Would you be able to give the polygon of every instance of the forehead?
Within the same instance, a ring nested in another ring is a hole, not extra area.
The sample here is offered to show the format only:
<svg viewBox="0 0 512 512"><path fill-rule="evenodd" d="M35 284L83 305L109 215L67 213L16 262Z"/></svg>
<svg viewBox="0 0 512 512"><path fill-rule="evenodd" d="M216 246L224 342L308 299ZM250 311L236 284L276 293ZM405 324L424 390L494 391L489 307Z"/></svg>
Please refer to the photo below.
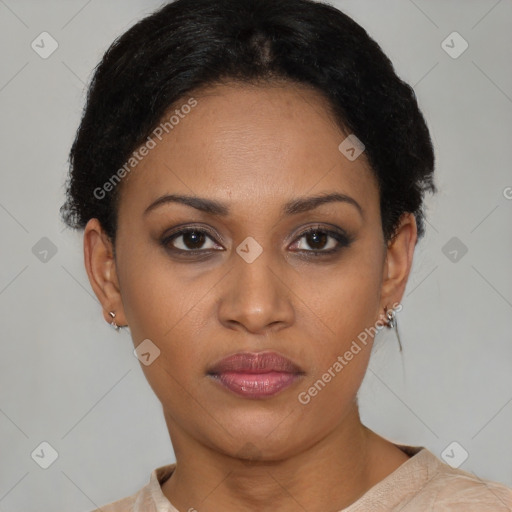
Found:
<svg viewBox="0 0 512 512"><path fill-rule="evenodd" d="M152 137L155 144L139 162L123 184L122 196L133 205L147 205L164 193L182 193L199 195L242 205L250 200L260 204L322 191L337 191L359 197L361 203L375 203L376 181L364 155L351 162L340 152L339 147L349 134L343 132L330 113L327 103L320 93L308 88L289 84L264 86L232 84L213 86L193 93L176 104L163 120L167 121L173 116L172 129L164 130L160 138ZM196 105L192 108L182 108L188 104Z"/></svg>

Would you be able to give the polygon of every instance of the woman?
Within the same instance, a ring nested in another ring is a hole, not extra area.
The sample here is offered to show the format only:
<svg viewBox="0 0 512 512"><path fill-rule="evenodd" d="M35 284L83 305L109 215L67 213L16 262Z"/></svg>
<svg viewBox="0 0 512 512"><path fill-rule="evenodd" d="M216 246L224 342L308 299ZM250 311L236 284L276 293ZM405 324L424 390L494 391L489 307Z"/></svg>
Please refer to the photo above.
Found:
<svg viewBox="0 0 512 512"><path fill-rule="evenodd" d="M395 328L416 245L424 231L423 196L433 191L434 148L412 89L397 77L388 58L362 28L335 8L308 0L177 0L135 25L109 48L94 76L82 122L70 154L71 173L63 215L69 225L84 230L85 263L91 285L103 307L103 316L116 329L128 326L143 370L162 405L177 463L153 470L149 484L132 496L103 507L102 511L335 511L456 510L507 510L512 508L512 490L447 465L423 447L396 445L361 424L356 395L365 375L375 334L385 326Z"/></svg>

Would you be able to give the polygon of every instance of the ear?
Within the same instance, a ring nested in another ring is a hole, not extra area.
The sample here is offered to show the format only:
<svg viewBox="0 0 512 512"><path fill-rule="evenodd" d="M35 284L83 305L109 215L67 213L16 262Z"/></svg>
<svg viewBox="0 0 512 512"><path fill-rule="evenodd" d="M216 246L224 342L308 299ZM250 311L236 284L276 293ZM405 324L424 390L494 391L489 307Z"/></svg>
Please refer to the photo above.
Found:
<svg viewBox="0 0 512 512"><path fill-rule="evenodd" d="M115 312L115 321L117 325L122 326L127 324L121 297L112 241L104 231L98 219L91 219L87 224L84 231L84 261L89 280L95 294L103 307L103 313L104 319L109 323L113 322L109 312Z"/></svg>
<svg viewBox="0 0 512 512"><path fill-rule="evenodd" d="M405 213L402 216L398 227L392 240L388 242L385 261L383 271L383 276L381 296L381 300L382 310L385 306L389 309L397 307L401 300L406 287L409 275L412 267L414 251L417 240L417 226L415 216L411 213Z"/></svg>

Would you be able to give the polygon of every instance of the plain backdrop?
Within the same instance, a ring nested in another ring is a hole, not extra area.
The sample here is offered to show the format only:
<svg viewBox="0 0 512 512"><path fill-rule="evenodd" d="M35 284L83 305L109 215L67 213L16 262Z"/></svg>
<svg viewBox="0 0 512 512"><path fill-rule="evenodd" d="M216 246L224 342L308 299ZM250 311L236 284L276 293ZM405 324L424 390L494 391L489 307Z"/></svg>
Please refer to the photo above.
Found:
<svg viewBox="0 0 512 512"><path fill-rule="evenodd" d="M152 469L175 461L160 405L145 380L127 331L117 334L104 321L83 267L81 233L72 232L61 224L58 210L63 201L68 152L78 125L91 72L114 38L162 3L150 0L80 0L58 1L0 0L0 142L0 225L1 229L0 270L1 352L0 367L0 512L83 512L131 494L147 483ZM433 137L437 158L436 179L440 194L427 200L427 233L416 249L414 265L398 320L404 352L400 355L396 338L390 330L379 334L360 395L361 417L369 427L394 442L427 447L439 457L454 441L457 458L469 454L460 469L512 486L512 137L512 1L508 0L377 0L332 2L361 24L391 58L399 75L413 86ZM53 44L46 31L59 47L44 59L30 44L45 36L47 52ZM59 456L47 470L35 462L41 449Z"/></svg>

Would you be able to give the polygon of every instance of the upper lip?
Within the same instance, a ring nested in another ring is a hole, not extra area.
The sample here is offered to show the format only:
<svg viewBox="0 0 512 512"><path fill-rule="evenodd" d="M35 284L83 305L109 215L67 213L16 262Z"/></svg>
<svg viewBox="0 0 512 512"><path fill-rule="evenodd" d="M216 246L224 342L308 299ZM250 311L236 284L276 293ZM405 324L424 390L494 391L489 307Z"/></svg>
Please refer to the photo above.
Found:
<svg viewBox="0 0 512 512"><path fill-rule="evenodd" d="M224 358L212 366L208 371L209 374L220 374L226 372L236 372L254 374L268 373L273 371L277 372L294 373L303 373L302 369L289 359L275 352L260 352L256 353L250 352L239 352Z"/></svg>

